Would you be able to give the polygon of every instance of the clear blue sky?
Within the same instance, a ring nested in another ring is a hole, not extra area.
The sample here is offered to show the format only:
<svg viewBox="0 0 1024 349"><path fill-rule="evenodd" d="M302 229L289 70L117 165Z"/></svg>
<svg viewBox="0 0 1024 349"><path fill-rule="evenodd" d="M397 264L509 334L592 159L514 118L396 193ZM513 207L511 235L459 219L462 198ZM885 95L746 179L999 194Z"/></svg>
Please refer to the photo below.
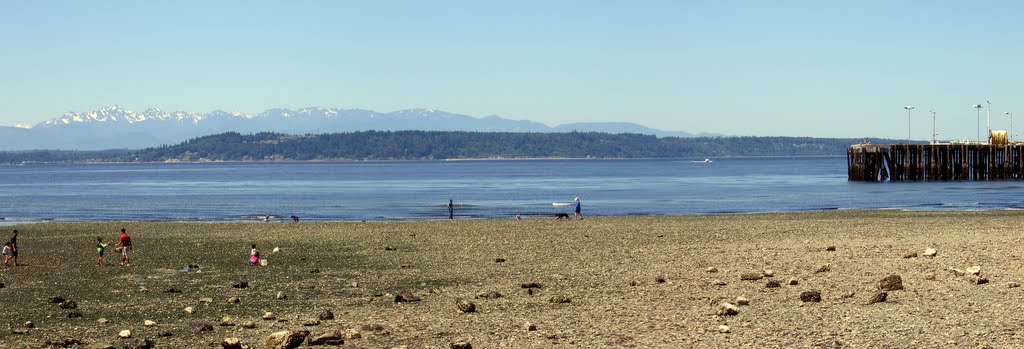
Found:
<svg viewBox="0 0 1024 349"><path fill-rule="evenodd" d="M915 1L438 1L0 1L0 125L34 124L70 111L87 111L115 103L139 111L151 107L202 112L218 109L254 114L269 108L316 106L371 109L384 112L410 108L433 108L477 116L493 115L556 124L593 121L628 121L666 130L705 131L741 135L761 135L906 138L908 130L904 104L915 104L912 125L914 139L930 139L929 107L937 111L940 139L976 138L975 104L992 99L994 128L1010 127L1003 111L1016 111L1021 117L1014 132L1024 131L1024 68L1022 2Z"/></svg>

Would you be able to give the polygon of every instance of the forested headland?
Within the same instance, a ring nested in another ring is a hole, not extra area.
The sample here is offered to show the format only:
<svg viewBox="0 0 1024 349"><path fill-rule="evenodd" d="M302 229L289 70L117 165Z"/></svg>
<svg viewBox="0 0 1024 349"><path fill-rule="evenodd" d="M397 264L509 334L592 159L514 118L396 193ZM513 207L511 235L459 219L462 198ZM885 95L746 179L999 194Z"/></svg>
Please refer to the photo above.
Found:
<svg viewBox="0 0 1024 349"><path fill-rule="evenodd" d="M228 161L397 160L567 158L707 158L775 156L813 156L844 155L851 144L867 141L882 144L891 140L866 138L756 137L701 137L695 138L659 137L637 134L615 134L588 132L555 133L463 132L439 131L364 131L347 133L295 135L269 132L249 134L231 132L195 138L178 144L134 150L82 151L34 151L0 152L0 163L49 162L156 162L179 161Z"/></svg>

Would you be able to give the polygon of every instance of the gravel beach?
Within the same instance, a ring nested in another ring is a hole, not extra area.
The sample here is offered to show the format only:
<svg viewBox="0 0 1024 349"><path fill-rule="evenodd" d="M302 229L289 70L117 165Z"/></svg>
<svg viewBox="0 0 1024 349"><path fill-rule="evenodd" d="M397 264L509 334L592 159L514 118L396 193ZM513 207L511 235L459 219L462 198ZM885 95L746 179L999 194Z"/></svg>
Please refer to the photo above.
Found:
<svg viewBox="0 0 1024 349"><path fill-rule="evenodd" d="M728 348L1024 347L1022 271L1022 211L916 212L880 210L736 215L597 217L568 221L551 218L399 222L273 223L147 223L143 222L51 223L6 227L19 230L20 267L0 268L0 347L152 347L157 348L266 347L271 334L284 331L308 347L317 336L340 337L331 343L346 348L508 348L613 347ZM132 267L118 267L119 253L108 248L105 267L96 265L96 236L112 242L122 226L130 231L135 245ZM255 243L269 264L265 267L247 266L250 245Z"/></svg>

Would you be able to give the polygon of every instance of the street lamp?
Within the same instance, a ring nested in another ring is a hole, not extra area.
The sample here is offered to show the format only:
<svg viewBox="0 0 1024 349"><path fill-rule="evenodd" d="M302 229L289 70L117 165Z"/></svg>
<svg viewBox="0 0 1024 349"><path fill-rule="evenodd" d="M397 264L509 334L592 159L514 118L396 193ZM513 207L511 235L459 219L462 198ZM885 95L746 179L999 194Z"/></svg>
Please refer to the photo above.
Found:
<svg viewBox="0 0 1024 349"><path fill-rule="evenodd" d="M980 104L976 104L972 106L977 110L977 139L980 144L981 139L980 138L980 110L983 106Z"/></svg>
<svg viewBox="0 0 1024 349"><path fill-rule="evenodd" d="M914 106L907 105L907 106L903 107L907 110L908 116L908 136L907 143L910 144L911 134L911 112L914 108Z"/></svg>
<svg viewBox="0 0 1024 349"><path fill-rule="evenodd" d="M991 104L992 104L991 100L987 100L988 107L987 110L987 127L989 135L990 138L991 136Z"/></svg>
<svg viewBox="0 0 1024 349"><path fill-rule="evenodd" d="M931 144L937 144L936 138L937 134L935 131L936 112L932 109L930 109L930 113L932 114L933 120L933 125L932 136L933 136ZM1011 123L1012 125L1012 120Z"/></svg>
<svg viewBox="0 0 1024 349"><path fill-rule="evenodd" d="M1008 135L1008 143L1011 141L1013 133L1013 113L1011 112L1004 112L1004 115L1008 116L1010 119L1010 131Z"/></svg>

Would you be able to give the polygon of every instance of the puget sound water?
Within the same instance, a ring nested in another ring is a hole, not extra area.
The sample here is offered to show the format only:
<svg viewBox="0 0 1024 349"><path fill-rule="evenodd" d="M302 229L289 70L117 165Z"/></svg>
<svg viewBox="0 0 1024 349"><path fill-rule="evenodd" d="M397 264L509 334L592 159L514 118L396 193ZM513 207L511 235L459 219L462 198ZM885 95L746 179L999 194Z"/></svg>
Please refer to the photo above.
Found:
<svg viewBox="0 0 1024 349"><path fill-rule="evenodd" d="M713 159L710 163L686 160L483 160L454 161L338 162L168 163L136 164L32 164L0 167L0 224L52 221L258 221L269 215L272 221L287 220L294 214L304 221L401 220L447 219L447 201L454 199L456 219L500 217L511 218L518 213L525 217L550 216L562 212L572 214L574 197L580 196L584 216L746 213L847 209L975 210L1024 208L1024 181L867 183L847 181L845 157L801 158Z"/></svg>

